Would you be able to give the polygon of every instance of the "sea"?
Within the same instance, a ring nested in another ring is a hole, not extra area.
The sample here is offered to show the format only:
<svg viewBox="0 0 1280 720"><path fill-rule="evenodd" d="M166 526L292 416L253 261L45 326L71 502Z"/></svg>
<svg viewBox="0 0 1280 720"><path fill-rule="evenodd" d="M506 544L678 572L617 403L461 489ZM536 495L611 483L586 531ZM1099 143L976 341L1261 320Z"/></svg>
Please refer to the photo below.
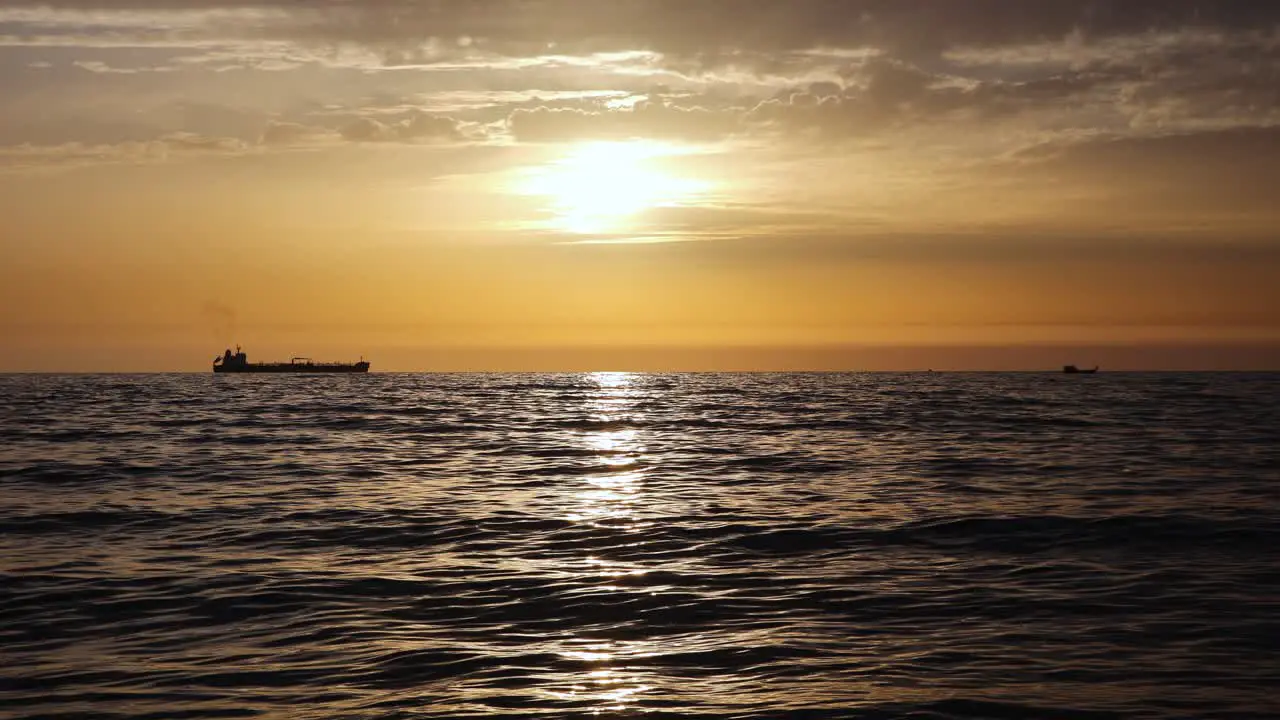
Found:
<svg viewBox="0 0 1280 720"><path fill-rule="evenodd" d="M1103 373L1086 377L1053 373L739 374L0 375L0 718L569 718L1254 719L1280 716L1280 374Z"/></svg>

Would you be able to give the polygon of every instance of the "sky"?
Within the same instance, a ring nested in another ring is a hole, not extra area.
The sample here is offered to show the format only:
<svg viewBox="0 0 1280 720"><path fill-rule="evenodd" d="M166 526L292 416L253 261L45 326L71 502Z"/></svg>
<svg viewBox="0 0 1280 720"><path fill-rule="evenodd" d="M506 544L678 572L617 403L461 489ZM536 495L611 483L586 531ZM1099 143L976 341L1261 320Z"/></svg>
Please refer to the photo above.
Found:
<svg viewBox="0 0 1280 720"><path fill-rule="evenodd" d="M0 15L0 371L202 371L227 346L242 344L252 360L370 358L376 370L745 370L1042 369L1069 363L1113 369L1280 369L1280 4L1252 0L217 0L4 0Z"/></svg>

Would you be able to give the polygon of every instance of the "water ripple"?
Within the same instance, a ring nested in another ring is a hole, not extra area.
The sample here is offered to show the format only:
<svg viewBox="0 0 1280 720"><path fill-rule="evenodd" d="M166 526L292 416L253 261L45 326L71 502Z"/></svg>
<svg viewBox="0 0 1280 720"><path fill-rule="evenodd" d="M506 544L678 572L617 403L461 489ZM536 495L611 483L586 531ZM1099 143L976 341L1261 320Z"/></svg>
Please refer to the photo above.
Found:
<svg viewBox="0 0 1280 720"><path fill-rule="evenodd" d="M106 376L0 376L0 715L31 718L641 717L762 718L1267 718L1280 716L1272 694L1280 682L1280 576L1273 551L1280 537L1280 377L1273 375L631 375L372 375L364 377Z"/></svg>

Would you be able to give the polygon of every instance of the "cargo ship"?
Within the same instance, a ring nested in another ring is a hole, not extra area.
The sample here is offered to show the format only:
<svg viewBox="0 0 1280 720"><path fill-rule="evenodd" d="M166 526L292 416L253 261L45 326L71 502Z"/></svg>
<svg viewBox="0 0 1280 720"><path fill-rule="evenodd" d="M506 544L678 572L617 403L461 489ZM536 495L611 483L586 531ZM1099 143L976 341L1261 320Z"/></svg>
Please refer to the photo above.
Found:
<svg viewBox="0 0 1280 720"><path fill-rule="evenodd" d="M213 360L213 373L368 373L371 364L363 359L354 363L317 363L309 358L299 357L292 358L290 362L260 363L249 363L246 354L237 346L235 354L228 348L223 355Z"/></svg>

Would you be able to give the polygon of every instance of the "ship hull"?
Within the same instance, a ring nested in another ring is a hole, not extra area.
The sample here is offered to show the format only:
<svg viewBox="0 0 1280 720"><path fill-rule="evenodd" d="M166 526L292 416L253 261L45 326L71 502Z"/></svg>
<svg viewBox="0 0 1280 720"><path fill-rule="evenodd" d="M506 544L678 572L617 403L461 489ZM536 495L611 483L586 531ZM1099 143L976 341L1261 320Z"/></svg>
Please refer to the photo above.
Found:
<svg viewBox="0 0 1280 720"><path fill-rule="evenodd" d="M1080 368L1076 366L1072 366L1064 366L1063 371L1064 374L1096 374L1100 368L1097 367L1086 369Z"/></svg>
<svg viewBox="0 0 1280 720"><path fill-rule="evenodd" d="M370 367L369 363L365 362L350 364L312 364L290 363L261 363L227 367L216 365L212 368L215 373L256 373L279 374L340 374L367 373Z"/></svg>

